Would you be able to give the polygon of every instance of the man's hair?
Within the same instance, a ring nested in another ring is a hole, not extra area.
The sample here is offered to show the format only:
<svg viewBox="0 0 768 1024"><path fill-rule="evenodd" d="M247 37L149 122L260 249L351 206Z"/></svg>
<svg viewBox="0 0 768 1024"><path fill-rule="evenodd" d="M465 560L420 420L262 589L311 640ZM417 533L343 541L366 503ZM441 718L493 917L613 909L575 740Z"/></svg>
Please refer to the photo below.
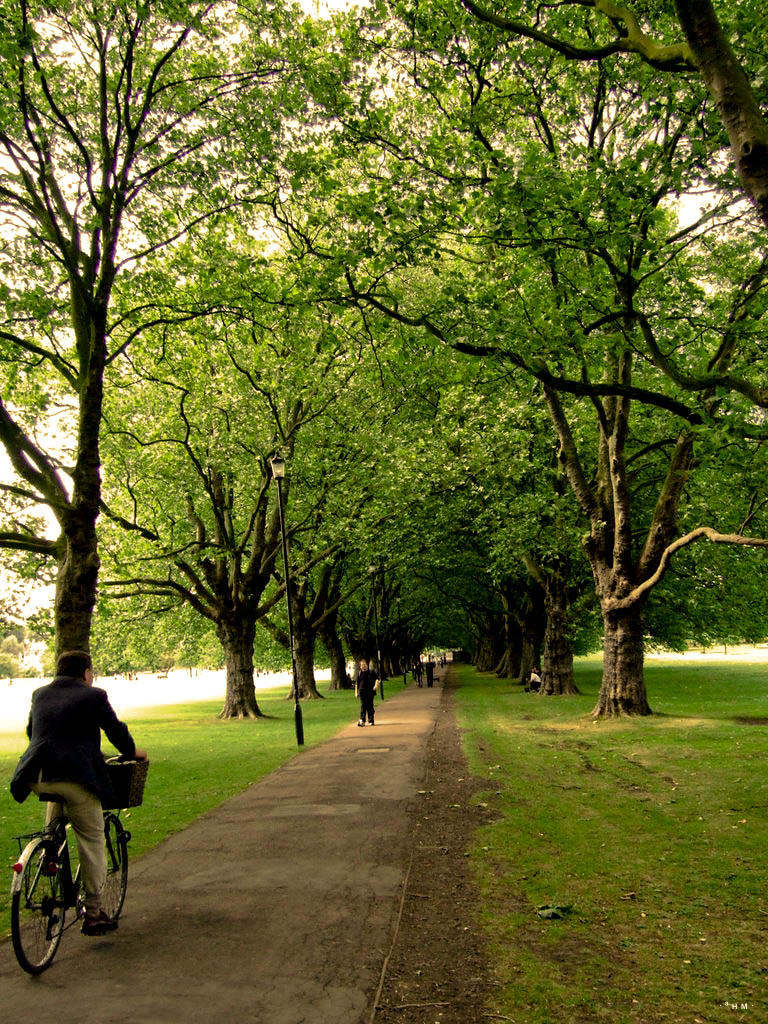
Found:
<svg viewBox="0 0 768 1024"><path fill-rule="evenodd" d="M86 670L92 667L92 660L89 653L80 650L62 652L58 655L56 663L56 672L57 676L68 676L76 678L84 678Z"/></svg>

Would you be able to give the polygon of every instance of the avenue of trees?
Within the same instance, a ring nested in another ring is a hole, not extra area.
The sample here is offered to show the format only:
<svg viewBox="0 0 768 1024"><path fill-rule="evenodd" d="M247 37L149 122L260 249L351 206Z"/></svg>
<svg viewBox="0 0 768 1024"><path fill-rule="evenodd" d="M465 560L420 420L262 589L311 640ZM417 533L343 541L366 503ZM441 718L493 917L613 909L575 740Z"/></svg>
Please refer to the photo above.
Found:
<svg viewBox="0 0 768 1024"><path fill-rule="evenodd" d="M764 640L768 533L766 355L768 168L766 13L755 0L726 4L502 3L385 0L318 20L282 3L75 0L66 5L0 0L0 298L0 436L13 472L3 475L0 535L5 565L25 578L55 580L55 648L93 647L119 668L128 651L176 651L180 664L226 663L225 717L259 717L253 665L290 662L273 456L286 459L285 497L297 681L300 696L318 696L312 665L327 658L335 687L345 686L345 661L373 655L393 675L427 648L464 648L482 668L521 681L540 660L546 694L574 693L573 655L603 647L605 668L596 716L651 713L642 673L645 647Z"/></svg>

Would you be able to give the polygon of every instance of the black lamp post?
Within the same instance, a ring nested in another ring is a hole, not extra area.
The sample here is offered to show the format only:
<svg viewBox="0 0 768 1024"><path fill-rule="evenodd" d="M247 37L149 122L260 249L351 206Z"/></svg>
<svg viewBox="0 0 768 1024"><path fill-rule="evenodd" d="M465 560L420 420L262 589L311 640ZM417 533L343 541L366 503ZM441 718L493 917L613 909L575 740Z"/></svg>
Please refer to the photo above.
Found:
<svg viewBox="0 0 768 1024"><path fill-rule="evenodd" d="M372 591L372 597L374 616L375 635L376 643L378 668L380 676L379 683L379 695L382 702L384 698L384 688L383 684L385 679L384 670L382 663L381 654L377 603L375 575L376 571L375 567L371 567Z"/></svg>
<svg viewBox="0 0 768 1024"><path fill-rule="evenodd" d="M289 573L288 550L283 508L282 487L282 481L285 476L285 461L277 454L271 460L272 475L277 485L278 503L282 543L286 600L287 604L288 625L294 698L295 704L294 709L296 740L299 746L304 745L304 738L302 714L300 705L297 678L292 613L289 584Z"/></svg>

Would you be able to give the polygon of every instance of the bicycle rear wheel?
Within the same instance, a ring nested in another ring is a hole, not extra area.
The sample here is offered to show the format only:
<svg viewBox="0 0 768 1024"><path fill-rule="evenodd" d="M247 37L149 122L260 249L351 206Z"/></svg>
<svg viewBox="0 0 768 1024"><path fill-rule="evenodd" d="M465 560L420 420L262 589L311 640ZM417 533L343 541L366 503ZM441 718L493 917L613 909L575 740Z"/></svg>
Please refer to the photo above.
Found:
<svg viewBox="0 0 768 1024"><path fill-rule="evenodd" d="M27 848L19 862L21 866L21 877L14 882L11 907L11 921L13 948L20 966L30 974L39 974L51 964L59 944L64 925L65 905L61 867L52 844L41 838L35 845Z"/></svg>
<svg viewBox="0 0 768 1024"><path fill-rule="evenodd" d="M128 869L128 854L127 845L130 837L117 816L113 814L105 814L105 834L107 869L106 881L102 893L102 908L108 916L115 920L119 917L124 902L127 885Z"/></svg>

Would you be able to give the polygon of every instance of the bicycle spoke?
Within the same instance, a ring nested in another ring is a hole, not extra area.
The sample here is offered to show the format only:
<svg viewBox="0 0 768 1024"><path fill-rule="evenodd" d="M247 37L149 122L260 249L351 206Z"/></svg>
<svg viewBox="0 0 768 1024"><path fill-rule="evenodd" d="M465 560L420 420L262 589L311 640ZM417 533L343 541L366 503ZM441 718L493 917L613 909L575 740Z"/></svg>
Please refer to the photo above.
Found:
<svg viewBox="0 0 768 1024"><path fill-rule="evenodd" d="M106 914L116 920L122 910L127 884L128 861L127 842L127 834L116 815L108 814L105 817L105 835L107 866L106 882L102 891L102 906Z"/></svg>
<svg viewBox="0 0 768 1024"><path fill-rule="evenodd" d="M24 864L20 887L13 895L11 911L12 935L14 949L20 965L28 972L34 974L39 973L50 965L57 949L64 924L65 912L61 866L51 845L42 840L31 851Z"/></svg>

